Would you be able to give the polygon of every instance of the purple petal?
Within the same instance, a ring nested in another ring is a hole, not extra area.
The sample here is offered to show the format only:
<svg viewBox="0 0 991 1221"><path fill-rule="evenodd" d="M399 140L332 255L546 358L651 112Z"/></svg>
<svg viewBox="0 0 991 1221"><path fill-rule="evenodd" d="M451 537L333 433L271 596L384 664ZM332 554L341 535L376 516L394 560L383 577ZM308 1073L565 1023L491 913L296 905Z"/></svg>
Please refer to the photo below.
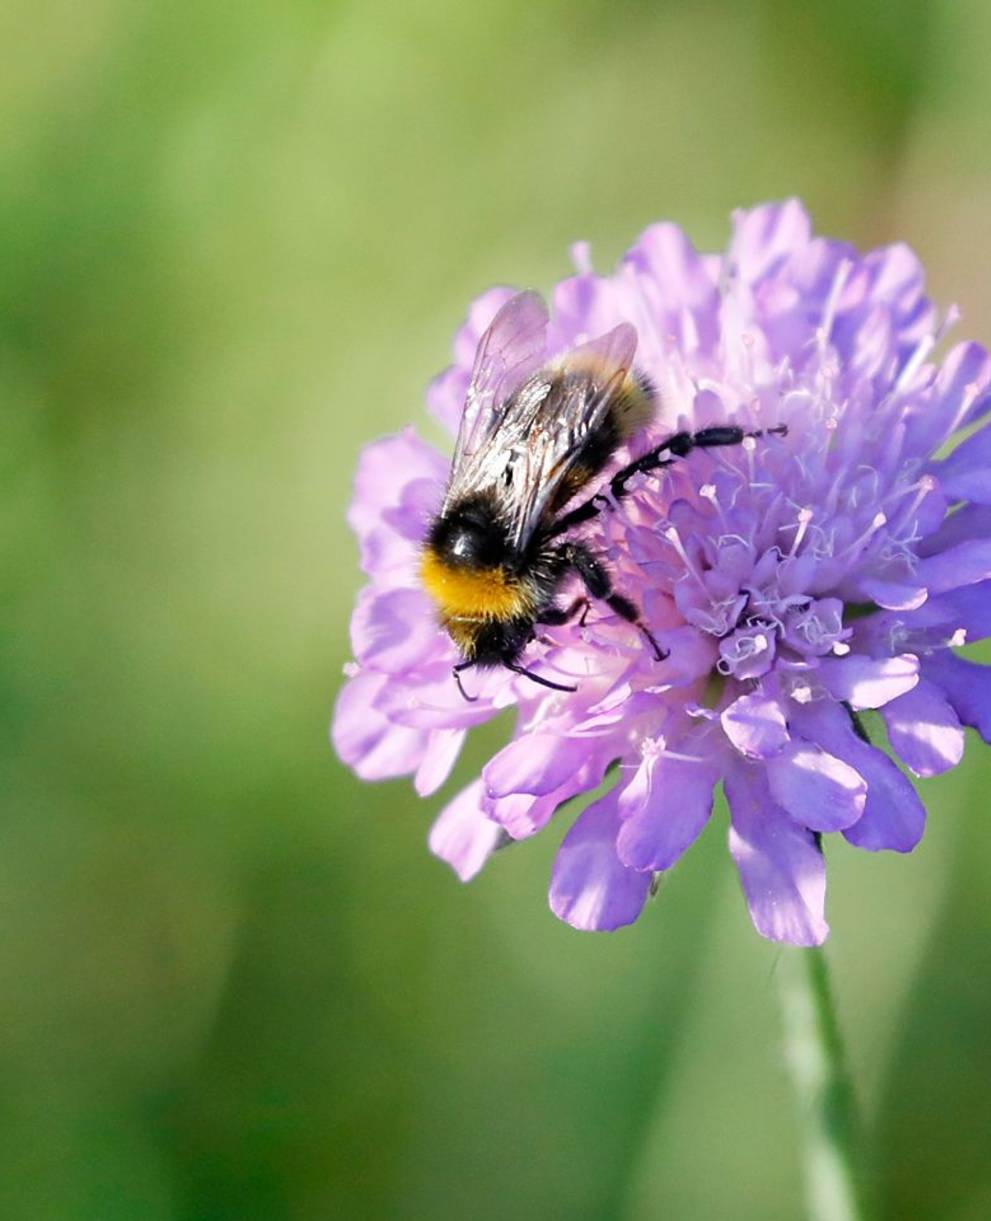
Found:
<svg viewBox="0 0 991 1221"><path fill-rule="evenodd" d="M476 780L464 790L445 807L432 826L428 840L430 851L449 864L462 881L468 881L478 873L499 843L503 833L500 827L486 818L480 807L481 781Z"/></svg>
<svg viewBox="0 0 991 1221"><path fill-rule="evenodd" d="M361 591L351 623L351 641L355 656L365 667L387 673L396 673L417 668L436 651L440 634L431 602L424 593L417 589L397 588L378 593L373 586L367 586Z"/></svg>
<svg viewBox="0 0 991 1221"><path fill-rule="evenodd" d="M895 244L861 256L848 248L846 254L848 269L830 335L831 344L844 362L870 375L880 374L887 379L896 373L899 354L903 361L932 326L932 310L922 293L924 278L921 266L911 250L902 244Z"/></svg>
<svg viewBox="0 0 991 1221"><path fill-rule="evenodd" d="M991 636L991 581L963 587L929 600L912 613L879 613L868 616L856 624L856 641L858 647L868 652L886 652L892 639L898 639L901 647L913 649L918 654L931 653L933 649L977 641Z"/></svg>
<svg viewBox="0 0 991 1221"><path fill-rule="evenodd" d="M389 679L384 675L360 674L345 685L338 698L331 727L332 742L340 758L363 779L373 780L390 778L414 772L422 762L429 737L424 732L395 725L374 707L374 699Z"/></svg>
<svg viewBox="0 0 991 1221"><path fill-rule="evenodd" d="M633 278L638 296L653 320L653 330L664 336L677 335L686 351L697 347L710 351L718 339L718 281L705 261L697 252L681 228L671 223L659 223L647 228L624 258L624 267Z"/></svg>
<svg viewBox="0 0 991 1221"><path fill-rule="evenodd" d="M867 797L863 816L843 833L846 839L857 846L869 850L911 851L922 837L926 816L924 807L910 782L886 754L861 739L854 730L847 709L826 699L796 709L793 719L803 734L852 766L867 782Z"/></svg>
<svg viewBox="0 0 991 1221"><path fill-rule="evenodd" d="M926 678L942 689L963 724L975 728L986 742L991 742L991 668L961 658L946 650L923 659L923 673Z"/></svg>
<svg viewBox="0 0 991 1221"><path fill-rule="evenodd" d="M473 671L466 680L473 697L472 701L466 701L460 693L450 670L458 656L444 633L438 632L436 650L409 675L402 675L379 688L374 700L375 706L394 723L417 729L452 728L467 728L489 721L496 711L514 702L513 690L507 672L497 669Z"/></svg>
<svg viewBox="0 0 991 1221"><path fill-rule="evenodd" d="M991 635L991 582L981 582L955 590L930 601L929 605L932 616L930 623L944 625L949 635L962 630L968 643L984 639Z"/></svg>
<svg viewBox="0 0 991 1221"><path fill-rule="evenodd" d="M470 369L453 363L436 376L429 384L426 391L426 399L428 410L449 433L456 435L464 409L465 401L470 380Z"/></svg>
<svg viewBox="0 0 991 1221"><path fill-rule="evenodd" d="M926 585L931 596L991 578L991 540L985 538L962 542L940 553L920 560L917 567L917 574L920 581Z"/></svg>
<svg viewBox="0 0 991 1221"><path fill-rule="evenodd" d="M578 818L565 837L554 862L549 897L551 908L555 915L576 929L591 931L610 931L637 920L649 892L653 875L624 867L617 856L616 841L620 825L615 789L588 807Z"/></svg>
<svg viewBox="0 0 991 1221"><path fill-rule="evenodd" d="M526 839L543 829L561 804L574 794L563 787L541 797L521 793L494 799L483 791L482 805L487 817L501 827L514 840Z"/></svg>
<svg viewBox="0 0 991 1221"><path fill-rule="evenodd" d="M956 713L938 688L924 678L910 692L889 703L882 710L892 748L915 775L923 777L933 776L955 767L961 760L964 750L964 734Z"/></svg>
<svg viewBox="0 0 991 1221"><path fill-rule="evenodd" d="M424 757L414 777L414 788L419 796L424 797L431 795L446 781L461 750L466 734L465 729L445 729L441 728L430 731Z"/></svg>
<svg viewBox="0 0 991 1221"><path fill-rule="evenodd" d="M923 583L918 582L912 583L891 581L875 577L862 577L857 582L857 591L863 601L872 601L882 608L894 610L913 610L924 604L928 596L928 591Z"/></svg>
<svg viewBox="0 0 991 1221"><path fill-rule="evenodd" d="M780 700L758 691L752 694L741 696L722 712L720 719L725 733L735 748L746 757L767 759L779 752L788 741L788 731L783 709Z"/></svg>
<svg viewBox="0 0 991 1221"><path fill-rule="evenodd" d="M807 946L822 944L830 929L824 917L825 889L825 863L812 833L797 826L772 800L762 766L740 762L733 765L723 782L731 811L730 848L740 876L752 920L758 932L769 939Z"/></svg>
<svg viewBox="0 0 991 1221"><path fill-rule="evenodd" d="M365 447L359 457L352 500L346 518L359 539L362 568L367 574L376 575L383 569L399 563L414 564L416 551L409 541L410 537L422 536L426 522L411 519L406 530L397 532L395 525L385 523L385 514L400 507L406 485L417 480L433 481L441 492L448 476L448 462L432 447L423 442L411 428Z"/></svg>
<svg viewBox="0 0 991 1221"><path fill-rule="evenodd" d="M833 338L835 343L848 349L848 365L862 378L883 377L885 368L890 368L894 354L896 335L895 321L889 307L883 303L878 303L857 318L857 324L851 328L849 318L840 319L834 327Z"/></svg>
<svg viewBox="0 0 991 1221"><path fill-rule="evenodd" d="M560 785L539 796L522 792L494 798L487 792L483 794L483 805L488 816L501 825L515 841L533 835L547 824L561 805L577 795L594 789L601 783L611 757L611 752L586 753L586 760L572 769Z"/></svg>
<svg viewBox="0 0 991 1221"><path fill-rule="evenodd" d="M936 377L931 396L909 410L905 452L918 454L927 458L954 432L980 416L987 401L987 388L991 380L991 361L986 350L979 343L967 342L954 346L943 361Z"/></svg>
<svg viewBox="0 0 991 1221"><path fill-rule="evenodd" d="M863 267L870 275L871 280L869 298L894 306L901 312L909 312L918 299L924 286L924 271L915 253L904 243L898 242L870 251L863 259Z"/></svg>
<svg viewBox="0 0 991 1221"><path fill-rule="evenodd" d="M684 307L694 311L714 306L718 295L718 283L681 227L668 221L648 226L624 257L624 262L647 274L648 281L663 289L662 300L666 309L672 313Z"/></svg>
<svg viewBox="0 0 991 1221"><path fill-rule="evenodd" d="M880 707L914 687L918 679L919 661L914 655L906 654L894 657L877 659L858 654L852 654L843 658L827 658L823 660L817 673L827 690L836 700L848 703L856 710Z"/></svg>
<svg viewBox="0 0 991 1221"><path fill-rule="evenodd" d="M936 466L936 473L942 490L950 500L965 500L987 505L991 504L991 427L985 426L976 433L961 443L946 460Z"/></svg>
<svg viewBox="0 0 991 1221"><path fill-rule="evenodd" d="M791 742L766 765L770 792L774 799L801 826L824 833L848 828L860 818L865 808L867 788L866 781L853 767L811 743L799 739Z"/></svg>
<svg viewBox="0 0 991 1221"><path fill-rule="evenodd" d="M495 799L519 793L544 795L558 788L578 770L589 754L589 744L567 739L556 733L527 733L509 743L484 767L483 776L487 793Z"/></svg>
<svg viewBox="0 0 991 1221"><path fill-rule="evenodd" d="M714 786L719 777L719 769L710 764L677 759L658 754L644 758L633 779L618 794L618 810L622 821L617 840L617 851L622 864L637 870L661 871L671 867L700 834L711 812Z"/></svg>
<svg viewBox="0 0 991 1221"><path fill-rule="evenodd" d="M744 281L752 283L779 264L801 254L811 238L811 224L807 214L798 199L790 199L783 202L762 205L749 210L733 213L734 233L730 248L730 260L737 268Z"/></svg>
<svg viewBox="0 0 991 1221"><path fill-rule="evenodd" d="M382 518L384 525L418 549L424 537L427 525L438 509L443 496L443 484L432 478L411 480L402 487L398 506L383 509Z"/></svg>
<svg viewBox="0 0 991 1221"><path fill-rule="evenodd" d="M552 351L569 348L588 337L601 335L612 329L623 316L620 310L616 284L610 279L587 273L563 280L555 288L553 297L554 317L549 334L549 347Z"/></svg>
<svg viewBox="0 0 991 1221"><path fill-rule="evenodd" d="M946 518L936 531L919 542L918 547L919 554L923 556L932 556L943 552L965 541L987 539L991 534L991 506L964 505Z"/></svg>

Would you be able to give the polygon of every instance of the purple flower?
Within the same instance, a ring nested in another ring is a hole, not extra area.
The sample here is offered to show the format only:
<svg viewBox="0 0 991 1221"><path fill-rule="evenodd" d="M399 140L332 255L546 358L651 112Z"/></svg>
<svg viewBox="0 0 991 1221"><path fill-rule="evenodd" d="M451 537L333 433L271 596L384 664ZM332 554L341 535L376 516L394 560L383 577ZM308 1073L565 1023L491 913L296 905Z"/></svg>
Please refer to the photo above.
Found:
<svg viewBox="0 0 991 1221"><path fill-rule="evenodd" d="M351 620L355 663L334 715L333 738L341 757L366 779L412 774L417 792L426 797L446 780L468 728L515 704L514 738L443 811L429 835L431 848L467 880L503 841L531 836L570 798L598 786L617 763L612 787L579 815L560 846L549 889L552 910L578 929L613 929L637 919L656 874L671 868L702 831L721 780L730 808L729 843L755 927L766 937L808 946L826 938L823 834L833 832L864 849L910 851L923 835L925 809L901 769L861 734L856 712L879 708L892 749L915 776L933 776L960 762L966 725L991 740L991 671L959 656L955 648L991 633L991 429L971 429L991 407L991 360L983 347L965 342L938 359L933 352L955 315L940 320L923 291L923 271L909 249L898 244L862 255L846 244L815 237L803 207L791 201L737 213L726 253L698 254L678 226L657 223L645 232L610 277L592 273L584 246L575 249L578 274L556 285L548 344L551 357L626 320L638 330L637 366L654 380L662 406L651 437L733 421L753 430L787 424L788 435L749 439L740 447L696 452L659 474L638 476L629 495L579 530L607 562L618 590L632 593L668 659L658 662L638 630L595 602L585 622L544 629L525 657L545 675L578 686L574 694L551 691L504 671L471 671L476 703L463 700L450 674L457 655L417 582L418 547L443 494L449 461L410 430L371 445L361 456L350 514L368 581ZM494 289L477 299L455 341L454 362L428 390L429 407L453 434L458 424L478 339L511 290ZM935 455L962 428L971 431L946 458Z"/></svg>

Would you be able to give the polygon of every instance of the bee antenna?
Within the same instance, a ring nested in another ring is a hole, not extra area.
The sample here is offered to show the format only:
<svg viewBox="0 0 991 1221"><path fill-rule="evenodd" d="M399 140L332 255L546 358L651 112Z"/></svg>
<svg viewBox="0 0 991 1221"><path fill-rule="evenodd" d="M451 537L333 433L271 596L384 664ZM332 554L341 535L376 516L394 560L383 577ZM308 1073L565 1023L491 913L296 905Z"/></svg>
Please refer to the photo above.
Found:
<svg viewBox="0 0 991 1221"><path fill-rule="evenodd" d="M574 686L556 683L543 677L524 667L519 666L507 662L504 664L506 668L515 673L528 678L537 684L550 689L565 692L576 692L578 687Z"/></svg>
<svg viewBox="0 0 991 1221"><path fill-rule="evenodd" d="M470 696L465 690L461 681L460 672L474 663L469 662L456 665L452 668L452 674L462 698L467 702L477 702L478 696Z"/></svg>

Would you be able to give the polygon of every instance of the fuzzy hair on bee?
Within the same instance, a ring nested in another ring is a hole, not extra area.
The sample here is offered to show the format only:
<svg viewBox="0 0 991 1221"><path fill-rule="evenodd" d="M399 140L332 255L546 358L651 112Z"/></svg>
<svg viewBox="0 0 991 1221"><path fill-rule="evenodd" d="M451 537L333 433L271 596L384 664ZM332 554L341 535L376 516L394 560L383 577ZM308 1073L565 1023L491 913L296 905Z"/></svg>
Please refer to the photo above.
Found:
<svg viewBox="0 0 991 1221"><path fill-rule="evenodd" d="M569 508L615 459L618 451L653 422L657 396L649 379L633 368L638 333L628 322L549 361L546 355L548 315L542 298L532 290L515 295L498 312L479 342L444 500L427 533L421 556L421 581L462 658L453 673L464 696L460 673L471 667L504 667L545 687L568 692L576 689L531 671L520 662L539 625L559 625L588 612L591 599L605 603L615 614L638 628L660 662L666 657L633 601L614 589L609 570L584 542L571 537L571 531L596 517L607 500L599 493ZM745 437L763 435L728 425L675 434L614 473L607 485L614 500L626 495L632 477L661 469L698 448L739 444ZM586 592L566 607L557 602L563 585L576 574Z"/></svg>

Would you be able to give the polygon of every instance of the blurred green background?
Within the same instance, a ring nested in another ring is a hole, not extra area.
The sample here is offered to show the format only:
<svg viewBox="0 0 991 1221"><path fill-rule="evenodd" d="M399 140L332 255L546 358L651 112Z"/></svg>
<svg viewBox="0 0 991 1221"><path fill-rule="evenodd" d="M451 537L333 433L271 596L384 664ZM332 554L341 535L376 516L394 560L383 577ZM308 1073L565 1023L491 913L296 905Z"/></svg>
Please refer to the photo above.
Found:
<svg viewBox="0 0 991 1221"><path fill-rule="evenodd" d="M753 934L716 824L635 928L607 938L576 934L549 915L544 894L559 829L501 857L467 889L425 851L425 829L444 798L418 802L406 782L363 786L333 759L325 730L348 651L347 618L360 575L343 516L358 447L422 413L423 385L443 364L469 298L497 280L546 288L568 271L567 244L588 237L605 267L649 220L676 218L703 247L723 245L732 207L798 192L822 231L866 244L903 237L927 262L935 297L964 307L963 334L991 340L991 9L977 0L813 3L382 3L7 0L0 14L0 385L4 473L0 655L0 1217L33 1221L322 1221L326 1218L787 1220L799 1216L800 1184L792 1104L779 1050L774 975L780 952ZM830 852L831 955L861 1098L876 1138L875 1186L884 1218L984 1221L991 1215L991 843L987 819L991 756L975 739L957 773L926 785L931 830L911 858L875 857L835 844ZM448 791L473 773L505 725L473 744Z"/></svg>

